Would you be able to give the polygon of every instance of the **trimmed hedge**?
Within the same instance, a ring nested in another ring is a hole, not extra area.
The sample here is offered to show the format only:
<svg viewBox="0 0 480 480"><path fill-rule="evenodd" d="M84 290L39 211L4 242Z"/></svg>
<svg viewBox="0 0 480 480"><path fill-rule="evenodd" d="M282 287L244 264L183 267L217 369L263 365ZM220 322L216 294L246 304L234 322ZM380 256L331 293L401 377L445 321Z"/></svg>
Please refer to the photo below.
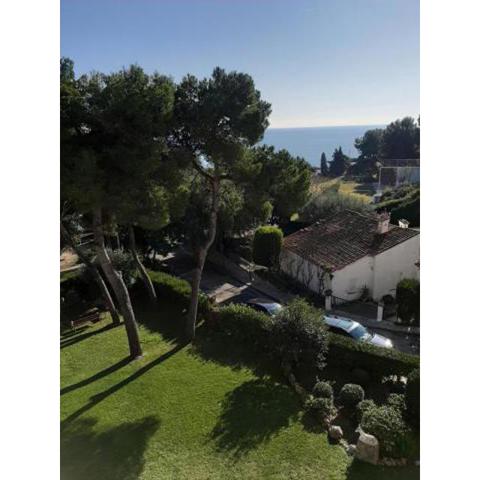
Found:
<svg viewBox="0 0 480 480"><path fill-rule="evenodd" d="M245 305L233 304L221 308L214 313L214 327L232 337L237 341L250 348L258 349L267 351L269 343L272 326L272 318L261 312L255 310Z"/></svg>
<svg viewBox="0 0 480 480"><path fill-rule="evenodd" d="M374 376L381 377L391 375L401 375L405 376L420 365L420 360L418 356L406 354L395 349L390 349L379 347L363 342L359 342L336 334L330 333L329 352L327 358L327 364L350 369L357 368L361 368L367 371Z"/></svg>
<svg viewBox="0 0 480 480"><path fill-rule="evenodd" d="M184 308L188 309L190 300L191 290L191 286L187 281L160 271L148 271L150 277L153 283L156 292L158 296L169 300L173 303L177 303ZM199 294L199 301L198 310L200 314L205 315L212 309L208 298L205 294Z"/></svg>
<svg viewBox="0 0 480 480"><path fill-rule="evenodd" d="M253 242L253 249L252 253L254 262L259 265L270 267L277 265L283 241L283 233L280 228L273 226L260 226L255 232Z"/></svg>

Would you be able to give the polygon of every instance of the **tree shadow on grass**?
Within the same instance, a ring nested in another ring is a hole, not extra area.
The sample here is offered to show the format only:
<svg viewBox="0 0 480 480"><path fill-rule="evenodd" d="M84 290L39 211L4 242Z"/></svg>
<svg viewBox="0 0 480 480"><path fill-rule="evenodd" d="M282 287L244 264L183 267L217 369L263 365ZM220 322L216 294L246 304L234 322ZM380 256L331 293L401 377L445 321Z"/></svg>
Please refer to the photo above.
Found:
<svg viewBox="0 0 480 480"><path fill-rule="evenodd" d="M254 351L251 347L239 343L232 337L218 331L213 331L203 324L197 328L196 336L188 353L204 361L209 361L228 366L234 370L238 370L244 368L248 368L254 372L257 376L261 377L269 375L280 381L283 379L278 363L276 362L265 353Z"/></svg>
<svg viewBox="0 0 480 480"><path fill-rule="evenodd" d="M64 420L61 423L62 430L66 429L73 421L88 411L96 405L125 386L132 382L179 351L184 348L185 344L178 344L171 350L159 356L159 357L148 364L142 367L126 378L102 392L92 396L88 403L71 414Z"/></svg>
<svg viewBox="0 0 480 480"><path fill-rule="evenodd" d="M298 399L288 386L277 383L268 378L263 378L246 382L226 395L223 404L223 411L216 425L209 436L216 444L217 450L221 452L230 452L234 458L239 458L262 443L266 442L282 429L288 427L291 421L299 416L300 406Z"/></svg>
<svg viewBox="0 0 480 480"><path fill-rule="evenodd" d="M60 342L60 349L62 349L75 344L86 339L90 337L104 332L117 327L122 326L123 328L123 323L119 325L115 325L111 323L101 328L87 331L86 333L82 333L78 334L69 332L64 334L62 334Z"/></svg>
<svg viewBox="0 0 480 480"><path fill-rule="evenodd" d="M124 423L105 431L96 432L94 428L97 421L92 418L81 419L62 432L61 439L61 478L71 480L135 480L139 478L144 466L143 456L149 440L161 424L157 417L149 416L139 421L131 423Z"/></svg>
<svg viewBox="0 0 480 480"><path fill-rule="evenodd" d="M160 333L165 340L172 343L185 342L184 333L185 313L180 306L174 304L168 300L160 299L154 304L143 295L137 294L133 299L133 306L139 323L152 332Z"/></svg>
<svg viewBox="0 0 480 480"><path fill-rule="evenodd" d="M123 359L108 367L88 378L63 388L60 392L60 396L70 392L94 382L120 369L131 362L131 358L132 357L128 356Z"/></svg>

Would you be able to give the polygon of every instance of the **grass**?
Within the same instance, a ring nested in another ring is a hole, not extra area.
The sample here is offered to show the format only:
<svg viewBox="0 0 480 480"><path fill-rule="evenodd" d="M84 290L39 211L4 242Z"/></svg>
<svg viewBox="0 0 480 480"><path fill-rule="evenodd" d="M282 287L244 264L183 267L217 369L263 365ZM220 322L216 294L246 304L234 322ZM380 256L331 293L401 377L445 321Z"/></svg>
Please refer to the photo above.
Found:
<svg viewBox="0 0 480 480"><path fill-rule="evenodd" d="M342 194L351 195L362 200L366 203L371 203L371 198L375 191L370 184L364 184L349 180L345 180L341 177L335 178L313 178L311 189L312 193L325 193L326 191L333 190L337 191Z"/></svg>
<svg viewBox="0 0 480 480"><path fill-rule="evenodd" d="M183 345L177 338L180 313L169 305L156 312L136 306L137 316L142 323L140 333L145 355L141 360L129 363L127 344L123 326L112 328L107 319L76 333L64 331L61 340L61 476L67 480L191 479L372 479L389 478L394 480L418 478L418 469L387 469L351 462L341 447L330 445L325 434L315 433L304 419L297 397L282 381L273 367L248 356L200 328L194 345Z"/></svg>

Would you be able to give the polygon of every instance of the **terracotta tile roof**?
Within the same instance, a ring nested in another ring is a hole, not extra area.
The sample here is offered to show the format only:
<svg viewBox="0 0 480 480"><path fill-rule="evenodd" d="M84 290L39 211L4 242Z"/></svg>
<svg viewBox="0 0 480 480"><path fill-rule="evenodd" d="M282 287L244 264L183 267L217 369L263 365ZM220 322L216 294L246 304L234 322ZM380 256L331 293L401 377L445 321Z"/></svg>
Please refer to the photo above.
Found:
<svg viewBox="0 0 480 480"><path fill-rule="evenodd" d="M333 270L339 270L365 256L374 256L391 248L421 233L410 228L403 228L390 224L387 232L383 234L377 234L377 227L378 223L376 214L363 214L348 210L335 214L328 218L296 232L286 237L283 246L285 250L290 251L317 265L329 267Z"/></svg>

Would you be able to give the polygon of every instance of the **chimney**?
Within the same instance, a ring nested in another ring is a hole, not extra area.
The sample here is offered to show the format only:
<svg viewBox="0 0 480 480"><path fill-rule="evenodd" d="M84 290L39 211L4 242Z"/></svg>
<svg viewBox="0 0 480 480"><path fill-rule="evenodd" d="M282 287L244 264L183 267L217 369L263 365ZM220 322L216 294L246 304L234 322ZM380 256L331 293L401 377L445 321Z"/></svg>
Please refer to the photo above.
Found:
<svg viewBox="0 0 480 480"><path fill-rule="evenodd" d="M399 227L402 228L408 228L409 226L409 221L405 219L400 219L398 222Z"/></svg>
<svg viewBox="0 0 480 480"><path fill-rule="evenodd" d="M390 214L386 212L384 212L377 215L377 234L381 235L387 233L389 229Z"/></svg>

